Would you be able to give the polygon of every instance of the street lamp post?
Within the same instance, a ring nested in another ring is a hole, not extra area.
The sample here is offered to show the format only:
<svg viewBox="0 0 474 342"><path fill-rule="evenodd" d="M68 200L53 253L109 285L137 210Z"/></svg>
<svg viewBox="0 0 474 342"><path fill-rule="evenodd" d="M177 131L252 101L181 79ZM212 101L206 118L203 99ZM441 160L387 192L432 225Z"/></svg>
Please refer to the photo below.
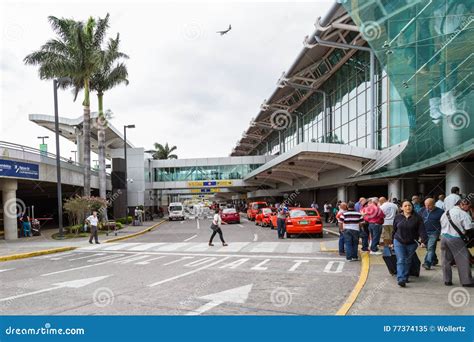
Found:
<svg viewBox="0 0 474 342"><path fill-rule="evenodd" d="M53 81L54 105L55 123L56 152L56 160L57 182L57 193L58 215L59 238L64 238L63 223L62 195L61 177L60 156L59 133L59 124L58 103L58 99L57 90L62 83L72 81L67 77L61 77L63 78L55 79Z"/></svg>
<svg viewBox="0 0 474 342"><path fill-rule="evenodd" d="M37 138L42 140L42 141L43 146L45 142L46 141L44 140L49 138L49 136L38 136Z"/></svg>
<svg viewBox="0 0 474 342"><path fill-rule="evenodd" d="M128 189L127 160L127 147L126 132L127 128L131 128L129 129L135 128L135 125L124 125L124 151L125 171L125 189L124 193L125 197L126 215L125 216L127 221L128 215Z"/></svg>

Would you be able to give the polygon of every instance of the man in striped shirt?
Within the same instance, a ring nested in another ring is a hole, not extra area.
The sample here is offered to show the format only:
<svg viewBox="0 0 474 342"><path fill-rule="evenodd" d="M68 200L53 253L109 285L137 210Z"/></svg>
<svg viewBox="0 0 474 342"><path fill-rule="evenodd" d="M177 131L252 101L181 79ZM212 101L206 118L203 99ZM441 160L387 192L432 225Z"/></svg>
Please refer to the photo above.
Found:
<svg viewBox="0 0 474 342"><path fill-rule="evenodd" d="M360 229L360 225L363 221L363 217L362 214L355 210L353 201L347 204L347 211L343 212L339 217L339 222L342 223L345 245L346 260L350 261L358 261L358 248Z"/></svg>

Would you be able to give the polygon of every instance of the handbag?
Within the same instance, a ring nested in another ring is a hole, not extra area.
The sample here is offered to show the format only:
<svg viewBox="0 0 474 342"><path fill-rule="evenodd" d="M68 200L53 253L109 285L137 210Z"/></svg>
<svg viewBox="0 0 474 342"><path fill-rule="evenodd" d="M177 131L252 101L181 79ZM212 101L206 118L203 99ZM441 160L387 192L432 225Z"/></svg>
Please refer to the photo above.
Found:
<svg viewBox="0 0 474 342"><path fill-rule="evenodd" d="M446 214L447 218L451 225L456 231L464 242L467 248L471 248L474 247L474 238L470 231L472 230L467 230L465 234L461 232L461 231L454 223L451 218L449 211L447 211Z"/></svg>

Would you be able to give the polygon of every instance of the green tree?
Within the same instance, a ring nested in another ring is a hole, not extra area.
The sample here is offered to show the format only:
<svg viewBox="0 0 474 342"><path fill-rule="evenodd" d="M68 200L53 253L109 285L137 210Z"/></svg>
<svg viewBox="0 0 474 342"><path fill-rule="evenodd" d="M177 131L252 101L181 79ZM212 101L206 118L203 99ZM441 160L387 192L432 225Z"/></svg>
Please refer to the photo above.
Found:
<svg viewBox="0 0 474 342"><path fill-rule="evenodd" d="M161 159L159 160L168 159L178 159L178 157L176 154L172 154L172 152L176 150L178 148L175 146L169 147L168 143L167 143L163 146L162 144L156 143L154 145L155 152L153 154L153 159Z"/></svg>
<svg viewBox="0 0 474 342"><path fill-rule="evenodd" d="M90 163L90 81L92 76L101 66L101 46L104 40L108 26L109 14L103 19L95 20L91 17L85 22L51 16L48 19L57 37L46 42L39 50L27 55L24 59L25 64L39 65L39 73L40 79L50 79L68 77L72 81L63 83L61 87L65 88L73 86L75 90L75 100L77 97L79 89L84 89L83 112L84 158L84 192L86 196L90 195L90 180L91 176Z"/></svg>
<svg viewBox="0 0 474 342"><path fill-rule="evenodd" d="M105 50L101 51L101 66L99 70L92 75L90 82L90 88L97 92L98 102L98 116L97 120L98 138L99 173L99 194L101 198L106 198L106 173L105 130L107 126L108 118L103 108L103 99L104 93L118 85L123 84L128 85L128 72L125 64L120 60L129 58L127 55L119 51L119 47L120 39L118 33L115 39L110 39Z"/></svg>

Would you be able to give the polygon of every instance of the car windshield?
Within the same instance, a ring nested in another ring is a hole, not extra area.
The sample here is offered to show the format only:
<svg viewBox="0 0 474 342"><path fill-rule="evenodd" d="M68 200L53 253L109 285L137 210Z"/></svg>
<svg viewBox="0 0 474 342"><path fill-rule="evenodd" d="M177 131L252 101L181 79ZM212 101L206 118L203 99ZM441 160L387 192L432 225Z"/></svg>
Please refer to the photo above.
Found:
<svg viewBox="0 0 474 342"><path fill-rule="evenodd" d="M253 209L259 209L267 207L267 204L265 203L256 203L253 205Z"/></svg>
<svg viewBox="0 0 474 342"><path fill-rule="evenodd" d="M264 208L266 209L262 209L262 213L267 214L271 213L273 211L269 208Z"/></svg>
<svg viewBox="0 0 474 342"><path fill-rule="evenodd" d="M316 215L315 211L310 210L304 211L306 210L292 210L290 213L290 217L293 218L308 216L316 216Z"/></svg>
<svg viewBox="0 0 474 342"><path fill-rule="evenodd" d="M170 206L170 211L180 211L182 210L182 206Z"/></svg>
<svg viewBox="0 0 474 342"><path fill-rule="evenodd" d="M232 214L236 213L236 209L231 208L229 209L223 209L223 214Z"/></svg>

